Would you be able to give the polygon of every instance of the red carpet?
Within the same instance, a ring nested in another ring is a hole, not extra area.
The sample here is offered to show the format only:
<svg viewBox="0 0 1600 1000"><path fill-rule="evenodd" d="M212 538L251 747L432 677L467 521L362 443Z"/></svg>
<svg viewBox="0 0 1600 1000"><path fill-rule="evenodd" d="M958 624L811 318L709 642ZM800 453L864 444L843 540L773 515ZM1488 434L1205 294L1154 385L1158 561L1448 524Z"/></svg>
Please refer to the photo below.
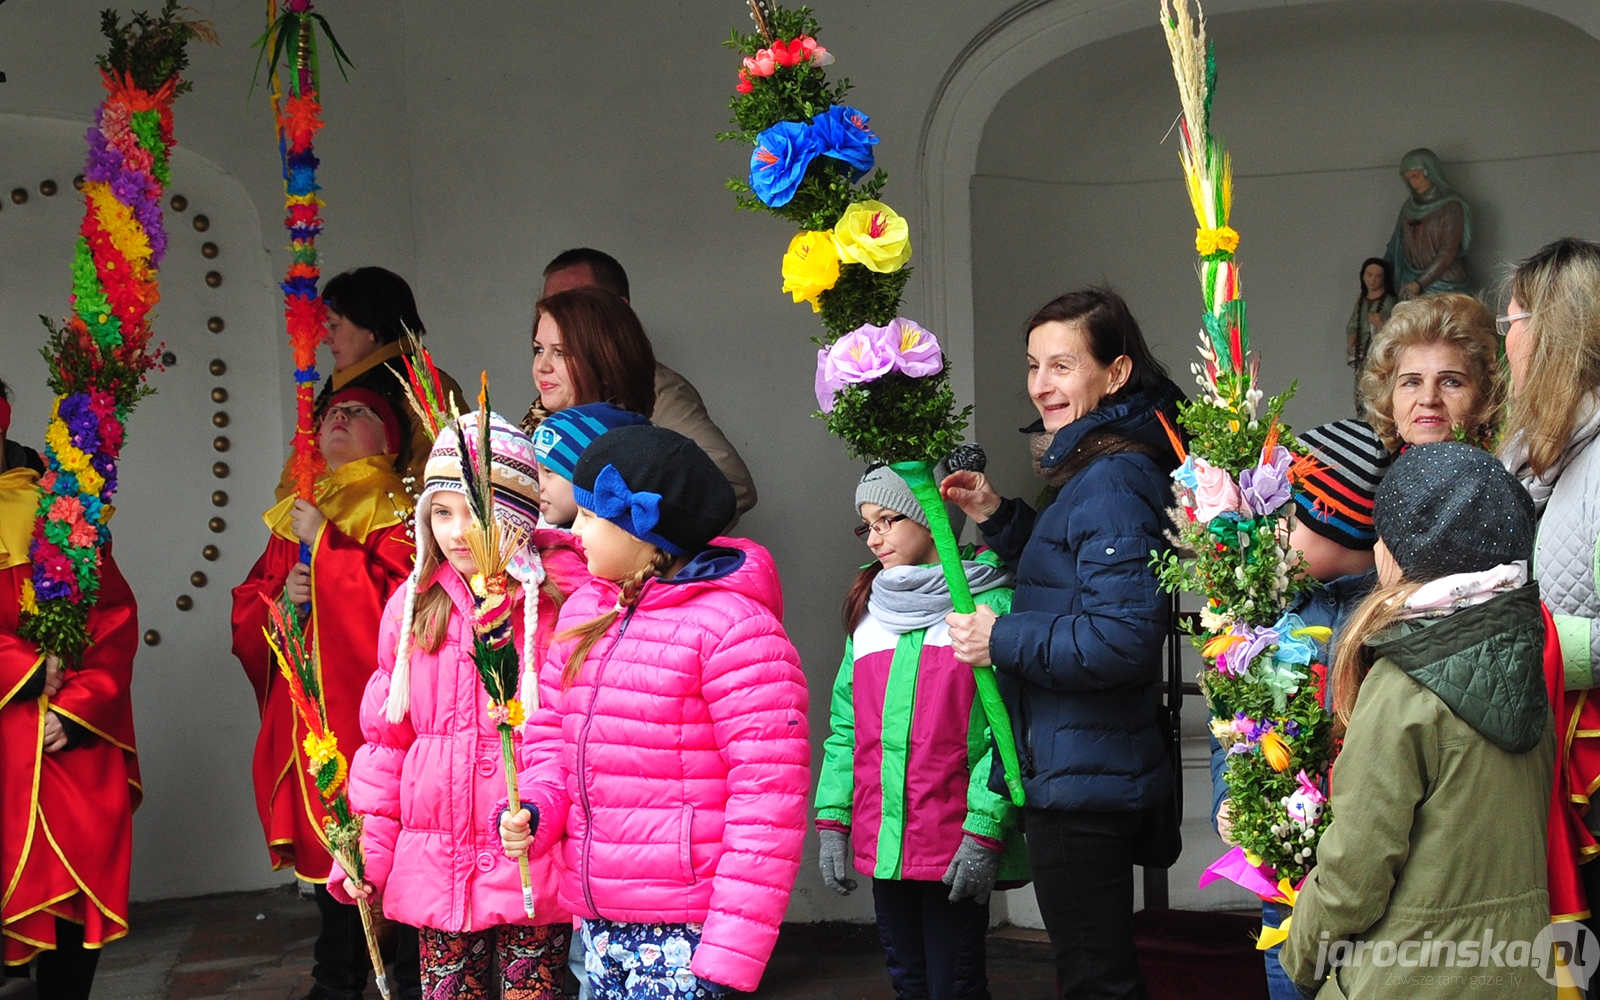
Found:
<svg viewBox="0 0 1600 1000"><path fill-rule="evenodd" d="M1262 953L1255 950L1253 932L1260 931L1260 917L1233 913L1174 910L1142 910L1134 916L1136 941L1141 964L1153 1000L1268 1000Z"/></svg>

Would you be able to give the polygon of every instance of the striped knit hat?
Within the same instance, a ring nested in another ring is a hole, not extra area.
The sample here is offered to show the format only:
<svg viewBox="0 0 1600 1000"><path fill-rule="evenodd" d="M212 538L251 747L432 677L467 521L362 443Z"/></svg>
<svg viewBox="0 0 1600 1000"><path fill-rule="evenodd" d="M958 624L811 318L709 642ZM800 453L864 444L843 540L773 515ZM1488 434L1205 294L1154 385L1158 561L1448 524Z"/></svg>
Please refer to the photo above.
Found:
<svg viewBox="0 0 1600 1000"><path fill-rule="evenodd" d="M576 466L584 451L596 438L615 428L650 423L647 418L608 402L597 402L561 410L546 418L533 433L534 455L540 465L570 482L574 478Z"/></svg>
<svg viewBox="0 0 1600 1000"><path fill-rule="evenodd" d="M496 414L490 413L491 478L495 519L504 527L523 529L529 541L508 561L507 572L522 585L524 593L524 635L522 656L525 672L537 670L533 652L536 634L537 590L544 580L544 571L532 538L538 518L539 497L532 442L526 434ZM425 467L423 491L417 501L414 529L419 557L406 582L400 633L385 714L392 724L402 721L409 709L409 659L416 596L423 582L418 579L423 554L434 544L427 503L436 492L467 493L461 474L463 447L455 423L440 430ZM468 454L475 454L479 416L470 411L459 418L460 431L468 440Z"/></svg>
<svg viewBox="0 0 1600 1000"><path fill-rule="evenodd" d="M1304 478L1295 492L1295 499L1300 508L1299 521L1311 530L1346 548L1354 550L1371 550L1376 540L1373 518L1376 492L1392 459L1373 428L1360 420L1345 419L1315 427L1298 435L1299 441L1308 447L1316 469Z"/></svg>

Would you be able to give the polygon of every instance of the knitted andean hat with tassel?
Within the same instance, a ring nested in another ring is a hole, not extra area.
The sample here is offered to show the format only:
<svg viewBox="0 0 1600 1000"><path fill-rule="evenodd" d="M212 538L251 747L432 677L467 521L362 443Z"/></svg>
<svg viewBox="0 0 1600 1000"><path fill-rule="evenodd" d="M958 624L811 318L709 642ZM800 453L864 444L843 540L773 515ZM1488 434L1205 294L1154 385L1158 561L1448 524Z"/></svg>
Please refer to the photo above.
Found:
<svg viewBox="0 0 1600 1000"><path fill-rule="evenodd" d="M524 630L522 657L525 675L537 672L534 654L537 618L537 591L546 576L532 538L538 516L538 493L533 444L527 434L497 414L490 413L490 449L492 460L493 515L503 528L521 529L529 540L508 562L507 572L522 585L524 593ZM405 584L401 628L385 714L392 724L401 721L409 711L409 659L412 643L413 618L417 594L424 582L418 578L424 554L434 545L427 505L435 493L445 491L467 494L462 477L462 461L476 456L479 414L470 412L460 417L459 426L468 441L464 450L455 424L443 428L435 441L424 470L424 488L416 505L415 530L418 559Z"/></svg>

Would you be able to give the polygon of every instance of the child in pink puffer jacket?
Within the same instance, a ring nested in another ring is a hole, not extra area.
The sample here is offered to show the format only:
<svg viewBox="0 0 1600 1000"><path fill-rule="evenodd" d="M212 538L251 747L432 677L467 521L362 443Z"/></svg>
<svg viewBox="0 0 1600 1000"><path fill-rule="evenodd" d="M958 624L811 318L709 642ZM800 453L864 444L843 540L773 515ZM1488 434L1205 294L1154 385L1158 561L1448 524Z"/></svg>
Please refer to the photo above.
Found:
<svg viewBox="0 0 1600 1000"><path fill-rule="evenodd" d="M472 659L476 602L467 581L478 571L464 538L472 526L461 475L462 449L454 427L440 433L426 465L424 489L416 509L417 564L406 585L388 602L380 626L377 668L365 691L360 717L366 742L352 760L349 781L350 804L362 815L367 882L357 887L336 865L327 887L341 902L381 894L385 916L419 928L422 986L426 1000L484 997L492 992L491 959L497 958L503 1000L557 1000L571 937L571 911L557 901L558 859L542 858L530 864L536 917L525 915L518 866L504 856L491 823L506 790L501 739L487 712L488 699ZM494 515L503 527L526 530L532 542L513 556L508 571L519 584L512 597L513 640L524 668L522 702L533 705L532 667L552 636L562 597L589 581L579 549L566 534L534 530L538 501L531 441L520 430L491 415ZM470 413L460 420L469 440L475 440L478 416Z"/></svg>
<svg viewBox="0 0 1600 1000"><path fill-rule="evenodd" d="M540 857L559 846L563 864L559 899L577 915L588 950L586 968L597 1000L662 996L709 997L756 989L772 950L801 859L810 765L806 685L797 654L782 628L779 580L766 550L746 540L712 537L734 517L734 492L709 458L690 439L653 425L612 429L585 449L573 479L580 534L595 581L568 600L540 678L541 690L557 690L528 721L518 762L524 811L503 817L500 828L507 855Z"/></svg>

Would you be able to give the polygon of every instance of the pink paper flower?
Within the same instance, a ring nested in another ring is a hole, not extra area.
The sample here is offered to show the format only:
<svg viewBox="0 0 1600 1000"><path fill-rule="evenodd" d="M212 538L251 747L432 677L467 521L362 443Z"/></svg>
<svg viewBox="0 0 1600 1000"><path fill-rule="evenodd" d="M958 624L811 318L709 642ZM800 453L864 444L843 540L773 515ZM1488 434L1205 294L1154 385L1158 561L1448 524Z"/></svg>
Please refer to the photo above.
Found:
<svg viewBox="0 0 1600 1000"><path fill-rule="evenodd" d="M884 328L867 325L840 338L830 347L819 352L816 388L819 405L824 413L832 412L834 393L848 385L870 382L895 369L898 355L883 341Z"/></svg>
<svg viewBox="0 0 1600 1000"><path fill-rule="evenodd" d="M1200 522L1208 522L1220 514L1234 512L1246 517L1250 516L1250 510L1232 477L1225 471L1201 459L1196 461L1194 470L1198 485L1195 490L1196 516Z"/></svg>
<svg viewBox="0 0 1600 1000"><path fill-rule="evenodd" d="M942 352L934 335L913 321L898 316L885 327L864 329L878 329L883 346L892 353L895 369L913 378L924 377L938 373L943 367Z"/></svg>

